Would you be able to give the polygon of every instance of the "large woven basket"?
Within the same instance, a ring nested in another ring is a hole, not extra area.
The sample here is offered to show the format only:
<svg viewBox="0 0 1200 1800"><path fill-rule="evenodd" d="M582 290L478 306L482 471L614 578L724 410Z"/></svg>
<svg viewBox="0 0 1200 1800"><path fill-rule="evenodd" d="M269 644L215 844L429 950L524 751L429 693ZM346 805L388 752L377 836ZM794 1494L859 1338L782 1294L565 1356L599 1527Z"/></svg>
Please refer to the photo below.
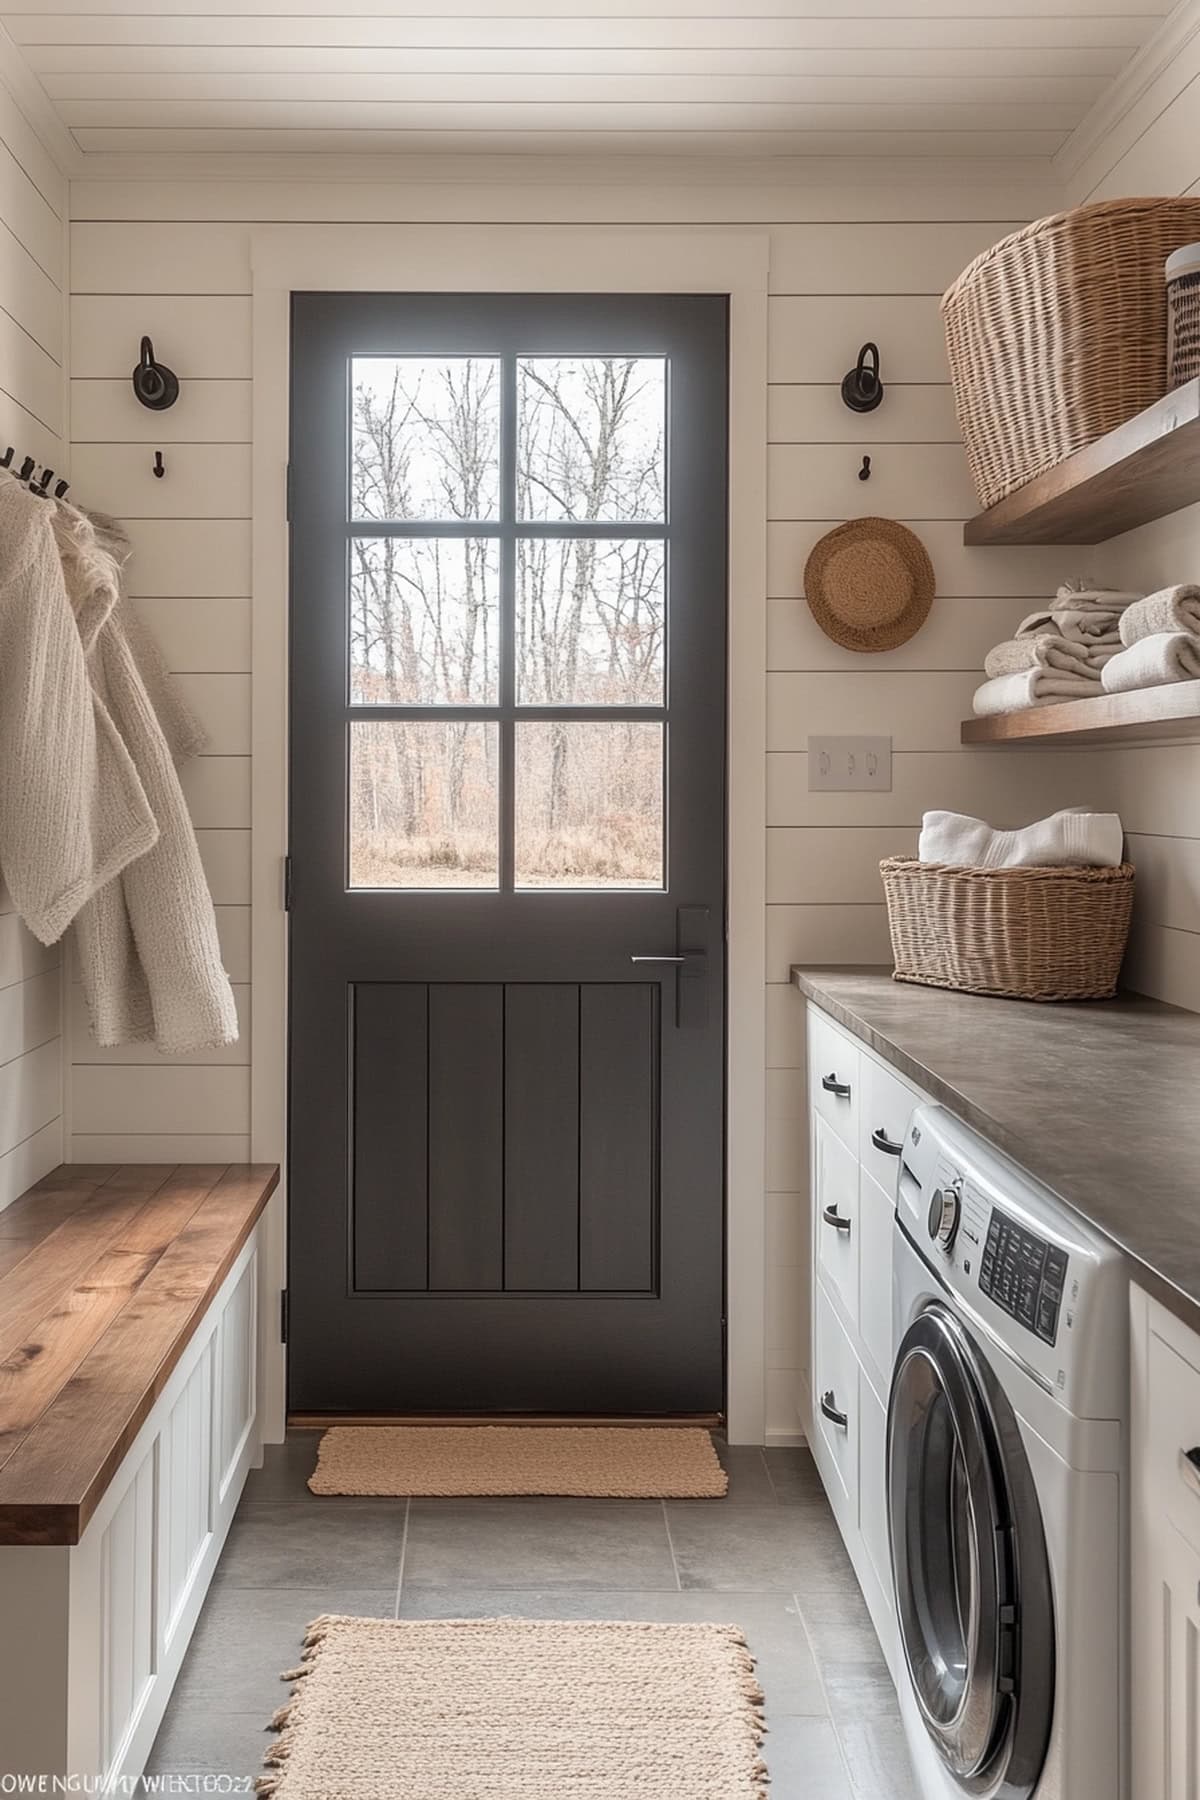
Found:
<svg viewBox="0 0 1200 1800"><path fill-rule="evenodd" d="M958 417L973 480L985 508L1153 403L1167 390L1167 311L1163 272L1166 255L1200 236L1200 198L1137 198L1100 202L1049 217L1016 232L974 260L943 296L941 305Z"/></svg>
<svg viewBox="0 0 1200 1800"><path fill-rule="evenodd" d="M986 995L1043 1001L1109 998L1115 993L1131 919L1134 870L1129 862L1114 868L1070 867L987 869L949 867L893 857L880 864L887 902L896 980Z"/></svg>

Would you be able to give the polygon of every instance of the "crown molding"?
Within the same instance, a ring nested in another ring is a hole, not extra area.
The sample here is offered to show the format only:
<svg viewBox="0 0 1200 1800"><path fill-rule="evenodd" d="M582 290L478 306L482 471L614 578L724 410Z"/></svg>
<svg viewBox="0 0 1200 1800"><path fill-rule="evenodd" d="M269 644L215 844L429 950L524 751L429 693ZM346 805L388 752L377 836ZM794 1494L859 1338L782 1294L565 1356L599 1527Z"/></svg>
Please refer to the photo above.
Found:
<svg viewBox="0 0 1200 1800"><path fill-rule="evenodd" d="M1184 53L1200 37L1200 0L1182 0L1099 98L1053 158L1054 168L1065 182L1076 175L1155 87L1164 82L1164 106L1177 96L1197 72L1190 59L1186 68L1177 66Z"/></svg>
<svg viewBox="0 0 1200 1800"><path fill-rule="evenodd" d="M83 172L84 156L75 140L56 112L46 92L6 28L0 23L0 78L33 131L63 175L70 178Z"/></svg>

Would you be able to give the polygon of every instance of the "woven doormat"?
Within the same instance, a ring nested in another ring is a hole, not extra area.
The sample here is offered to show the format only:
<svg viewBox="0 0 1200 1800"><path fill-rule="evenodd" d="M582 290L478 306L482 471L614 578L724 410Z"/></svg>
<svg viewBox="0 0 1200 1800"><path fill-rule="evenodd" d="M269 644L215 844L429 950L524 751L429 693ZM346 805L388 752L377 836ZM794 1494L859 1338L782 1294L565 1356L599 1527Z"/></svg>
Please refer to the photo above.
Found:
<svg viewBox="0 0 1200 1800"><path fill-rule="evenodd" d="M569 1800L764 1800L762 1697L744 1639L736 1627L723 1625L503 1620L416 1622L328 1616L308 1627L303 1665L283 1677L297 1682L292 1697L271 1722L278 1735L257 1790L278 1800Z"/></svg>
<svg viewBox="0 0 1200 1800"><path fill-rule="evenodd" d="M725 1494L728 1482L707 1431L695 1427L659 1428L496 1426L347 1426L328 1429L320 1442L317 1468L307 1483L314 1494L350 1496L546 1496L640 1498L715 1498Z"/></svg>

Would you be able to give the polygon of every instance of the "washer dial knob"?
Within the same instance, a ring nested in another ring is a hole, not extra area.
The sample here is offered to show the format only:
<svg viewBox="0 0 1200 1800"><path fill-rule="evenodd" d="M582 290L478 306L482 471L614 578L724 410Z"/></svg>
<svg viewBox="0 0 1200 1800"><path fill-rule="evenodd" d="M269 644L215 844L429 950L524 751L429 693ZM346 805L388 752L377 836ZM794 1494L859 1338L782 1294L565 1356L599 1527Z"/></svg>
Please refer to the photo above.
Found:
<svg viewBox="0 0 1200 1800"><path fill-rule="evenodd" d="M961 1185L957 1180L935 1190L931 1201L928 1222L929 1235L945 1249L950 1250L958 1230L961 1216Z"/></svg>

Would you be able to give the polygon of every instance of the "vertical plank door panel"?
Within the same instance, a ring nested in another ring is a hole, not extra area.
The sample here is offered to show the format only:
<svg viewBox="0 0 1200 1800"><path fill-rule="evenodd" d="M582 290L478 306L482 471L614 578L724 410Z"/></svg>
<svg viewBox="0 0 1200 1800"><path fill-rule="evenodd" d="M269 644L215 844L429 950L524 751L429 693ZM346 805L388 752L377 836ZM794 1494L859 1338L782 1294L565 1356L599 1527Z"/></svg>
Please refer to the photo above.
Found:
<svg viewBox="0 0 1200 1800"><path fill-rule="evenodd" d="M580 1287L586 1291L649 1291L654 1285L658 1177L658 987L641 984L587 984L581 989L580 1248Z"/></svg>
<svg viewBox="0 0 1200 1800"><path fill-rule="evenodd" d="M432 1290L499 1291L503 1284L503 988L499 984L462 983L429 987L429 1285Z"/></svg>
<svg viewBox="0 0 1200 1800"><path fill-rule="evenodd" d="M359 983L354 988L354 1115L353 1231L354 1285L358 1291L423 1290L428 1286L428 990L423 984Z"/></svg>
<svg viewBox="0 0 1200 1800"><path fill-rule="evenodd" d="M579 1284L579 988L574 984L532 984L509 984L505 1001L505 1286L507 1290L575 1291Z"/></svg>

